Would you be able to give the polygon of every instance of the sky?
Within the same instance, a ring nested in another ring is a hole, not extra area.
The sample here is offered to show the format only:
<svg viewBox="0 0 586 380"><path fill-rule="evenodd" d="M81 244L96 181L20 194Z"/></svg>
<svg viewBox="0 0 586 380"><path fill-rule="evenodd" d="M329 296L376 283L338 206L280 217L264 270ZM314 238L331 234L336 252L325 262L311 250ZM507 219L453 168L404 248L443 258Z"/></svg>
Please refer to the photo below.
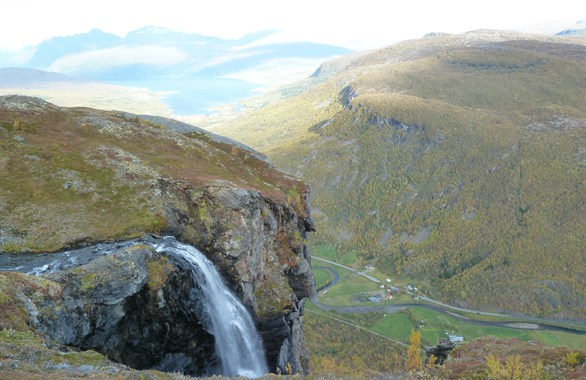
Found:
<svg viewBox="0 0 586 380"><path fill-rule="evenodd" d="M145 26L160 26L180 31L233 39L261 30L276 29L282 31L273 38L285 41L308 41L338 45L357 50L363 50L386 46L399 41L421 37L430 32L462 33L467 31L486 28L491 29L526 30L535 25L550 25L571 24L586 19L586 0L480 0L357 0L353 1L331 0L213 0L207 1L193 0L0 0L0 50L17 50L29 45L34 45L53 36L64 36L83 33L95 28L122 36L129 32Z"/></svg>

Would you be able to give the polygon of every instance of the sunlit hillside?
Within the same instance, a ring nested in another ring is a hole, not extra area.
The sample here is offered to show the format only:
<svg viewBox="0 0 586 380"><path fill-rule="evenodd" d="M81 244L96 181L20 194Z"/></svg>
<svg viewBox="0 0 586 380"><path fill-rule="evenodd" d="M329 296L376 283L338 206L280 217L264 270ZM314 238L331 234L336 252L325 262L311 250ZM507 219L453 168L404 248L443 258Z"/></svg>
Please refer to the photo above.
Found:
<svg viewBox="0 0 586 380"><path fill-rule="evenodd" d="M325 247L335 247L338 258L356 254L358 262L375 264L381 271L410 279L427 293L443 301L478 309L536 314L559 318L586 319L586 266L584 259L586 236L586 42L585 38L542 37L490 31L478 31L460 35L432 35L356 56L353 60L324 65L301 93L213 129L267 153L276 165L308 180L312 187L313 216L318 230L311 243L316 253Z"/></svg>

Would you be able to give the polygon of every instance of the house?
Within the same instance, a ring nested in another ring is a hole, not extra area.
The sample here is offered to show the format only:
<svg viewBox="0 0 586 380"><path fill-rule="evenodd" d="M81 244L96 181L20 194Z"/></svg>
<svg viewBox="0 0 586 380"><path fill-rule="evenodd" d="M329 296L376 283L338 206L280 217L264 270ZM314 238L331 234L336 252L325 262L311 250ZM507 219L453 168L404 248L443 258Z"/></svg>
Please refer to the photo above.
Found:
<svg viewBox="0 0 586 380"><path fill-rule="evenodd" d="M457 344L463 343L464 339L462 336L453 335L449 335L448 337L451 342Z"/></svg>
<svg viewBox="0 0 586 380"><path fill-rule="evenodd" d="M386 281L387 283L391 283L391 279L387 278Z"/></svg>
<svg viewBox="0 0 586 380"><path fill-rule="evenodd" d="M377 294L371 297L368 297L368 299L370 302L379 303L382 301L382 296L381 294Z"/></svg>

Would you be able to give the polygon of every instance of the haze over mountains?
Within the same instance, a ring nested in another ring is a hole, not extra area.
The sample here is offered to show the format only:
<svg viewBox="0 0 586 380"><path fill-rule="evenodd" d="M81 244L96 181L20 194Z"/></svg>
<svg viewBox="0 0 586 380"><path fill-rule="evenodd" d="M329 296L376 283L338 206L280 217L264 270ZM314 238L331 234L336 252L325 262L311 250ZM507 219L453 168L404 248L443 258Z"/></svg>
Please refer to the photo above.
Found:
<svg viewBox="0 0 586 380"><path fill-rule="evenodd" d="M265 31L247 35L235 40L229 40L195 34L188 34L158 27L145 27L121 37L95 29L89 32L72 36L51 38L35 46L16 53L0 53L0 67L16 66L65 74L76 79L135 87L147 88L151 91L165 93L164 101L176 115L208 113L210 107L231 103L254 94L255 89L269 85L273 86L309 75L325 59L349 53L348 48L307 42L285 43L267 43L263 41L275 31ZM3 88L9 83L2 83Z"/></svg>
<svg viewBox="0 0 586 380"><path fill-rule="evenodd" d="M29 46L18 51L0 50L0 68L24 68L53 72L68 75L69 79L46 75L42 79L36 71L3 71L0 75L0 92L7 94L17 92L26 95L41 96L53 102L67 106L82 105L108 109L117 108L132 112L181 116L213 113L218 116L218 111L238 111L238 102L263 91L307 77L323 62L335 56L346 55L352 51L344 47L310 42L293 42L282 40L278 30L259 31L234 39L224 39L192 33L184 33L160 27L150 26L133 31L122 37L96 29L81 34L49 38L34 46ZM561 23L533 25L524 29L538 34L577 36L583 35L586 24L584 20L574 23ZM81 98L71 97L73 93L82 94ZM20 78L19 83L14 84L14 77ZM190 120L200 123L201 117ZM147 106L140 108L140 102L145 102ZM127 90L128 100L123 99ZM102 82L111 85L103 87Z"/></svg>

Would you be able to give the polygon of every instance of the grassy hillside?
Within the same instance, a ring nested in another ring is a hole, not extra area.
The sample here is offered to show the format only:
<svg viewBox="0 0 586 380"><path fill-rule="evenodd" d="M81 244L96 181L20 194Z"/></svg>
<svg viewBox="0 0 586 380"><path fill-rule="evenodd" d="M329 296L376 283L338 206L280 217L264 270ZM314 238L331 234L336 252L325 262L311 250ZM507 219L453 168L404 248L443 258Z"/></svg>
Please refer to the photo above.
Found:
<svg viewBox="0 0 586 380"><path fill-rule="evenodd" d="M456 36L441 35L403 43L361 55L323 80L315 79L312 87L298 95L213 129L265 152L276 165L308 180L312 188L313 217L318 227L312 245L334 244L338 258L356 254L360 263L370 262L386 273L412 278L425 292L444 301L474 308L586 319L586 264L584 260L586 230L586 40L555 38L539 39L530 36L481 31Z"/></svg>
<svg viewBox="0 0 586 380"><path fill-rule="evenodd" d="M300 213L305 212L301 197L304 185L299 181L275 169L255 152L204 132L180 133L162 124L173 122L161 118L159 123L127 113L102 111L84 108L68 108L58 107L37 98L8 96L0 98L0 212L0 251L11 252L29 251L36 252L57 250L68 244L127 238L150 232L163 232L168 228L167 211L161 196L160 184L171 179L195 185L217 184L224 183L258 191L277 200L290 200Z"/></svg>

